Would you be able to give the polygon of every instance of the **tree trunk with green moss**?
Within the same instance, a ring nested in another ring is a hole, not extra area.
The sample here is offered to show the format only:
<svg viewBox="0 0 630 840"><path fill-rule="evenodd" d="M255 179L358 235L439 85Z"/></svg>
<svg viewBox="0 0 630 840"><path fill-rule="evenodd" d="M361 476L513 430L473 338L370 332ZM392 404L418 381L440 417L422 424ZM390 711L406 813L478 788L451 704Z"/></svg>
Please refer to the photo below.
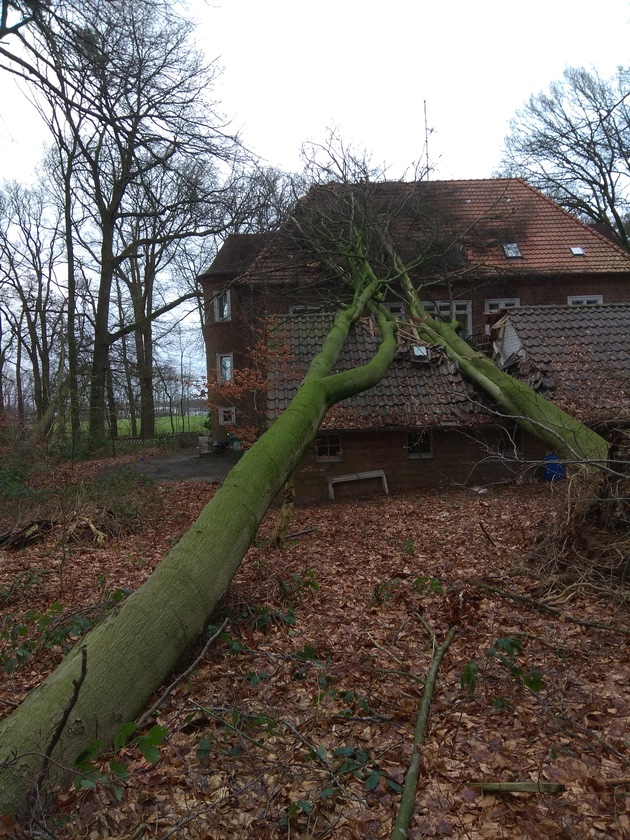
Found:
<svg viewBox="0 0 630 840"><path fill-rule="evenodd" d="M441 345L451 360L455 362L462 373L478 387L494 400L501 412L565 460L582 464L586 469L600 469L608 464L610 443L587 426L544 398L528 385L504 372L486 355L473 349L458 333L452 324L432 318L422 306L417 293L405 272L400 270L404 294L412 316L418 337L428 343Z"/></svg>
<svg viewBox="0 0 630 840"><path fill-rule="evenodd" d="M354 297L353 304L337 316L320 352L313 361L303 383L289 407L231 471L224 484L193 525L140 589L126 600L118 612L91 631L40 686L32 691L18 709L0 723L0 814L14 814L25 801L38 774L44 752L73 692L73 682L80 674L83 648L87 651L87 673L75 705L52 756L49 775L52 779L67 778L79 753L96 737L109 744L124 723L135 719L161 684L165 681L196 637L202 632L252 542L265 513L310 446L328 409L335 403L376 385L387 371L397 348L393 324L380 317L382 341L373 359L364 367L331 375L349 328L363 312L379 283L371 276Z"/></svg>

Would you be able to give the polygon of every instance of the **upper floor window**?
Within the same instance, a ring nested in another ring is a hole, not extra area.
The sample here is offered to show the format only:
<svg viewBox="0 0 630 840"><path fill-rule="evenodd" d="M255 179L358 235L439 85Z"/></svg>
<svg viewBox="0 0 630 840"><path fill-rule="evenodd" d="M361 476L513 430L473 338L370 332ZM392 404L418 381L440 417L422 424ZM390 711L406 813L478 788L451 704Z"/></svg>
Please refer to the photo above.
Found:
<svg viewBox="0 0 630 840"><path fill-rule="evenodd" d="M576 306L581 305L597 305L603 303L603 295L572 295L567 298L568 305Z"/></svg>
<svg viewBox="0 0 630 840"><path fill-rule="evenodd" d="M503 309L507 309L520 306L520 298L505 298L503 299L485 299L485 312L490 313L499 311Z"/></svg>
<svg viewBox="0 0 630 840"><path fill-rule="evenodd" d="M470 335L472 331L472 303L468 300L461 300L457 301L422 301L423 308L430 314L435 313L445 320L455 320L462 325L462 333L466 335Z"/></svg>
<svg viewBox="0 0 630 840"><path fill-rule="evenodd" d="M401 301L387 301L382 304L395 318L400 319L404 319L406 312L405 303Z"/></svg>
<svg viewBox="0 0 630 840"><path fill-rule="evenodd" d="M233 357L232 353L226 353L224 354L217 354L217 380L219 384L222 384L231 381L233 377Z"/></svg>
<svg viewBox="0 0 630 840"><path fill-rule="evenodd" d="M228 289L221 291L217 291L213 293L213 302L214 322L226 322L231 320L231 299L230 290Z"/></svg>
<svg viewBox="0 0 630 840"><path fill-rule="evenodd" d="M505 298L503 299L486 299L484 305L484 309L486 313L495 313L504 309L508 309L520 306L520 298ZM490 324L485 324L485 333L490 335L491 329Z"/></svg>

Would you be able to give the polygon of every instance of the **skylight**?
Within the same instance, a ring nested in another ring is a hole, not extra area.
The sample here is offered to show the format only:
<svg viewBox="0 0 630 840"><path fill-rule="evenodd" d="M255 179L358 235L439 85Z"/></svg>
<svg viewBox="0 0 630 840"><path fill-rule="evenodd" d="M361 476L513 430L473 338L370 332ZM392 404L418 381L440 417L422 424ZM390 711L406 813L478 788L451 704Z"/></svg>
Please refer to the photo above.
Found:
<svg viewBox="0 0 630 840"><path fill-rule="evenodd" d="M580 246L572 246L571 249L571 253L576 256L585 256L585 252L583 248Z"/></svg>
<svg viewBox="0 0 630 840"><path fill-rule="evenodd" d="M522 258L523 255L517 242L510 242L508 243L504 243L503 246L504 253L507 258Z"/></svg>

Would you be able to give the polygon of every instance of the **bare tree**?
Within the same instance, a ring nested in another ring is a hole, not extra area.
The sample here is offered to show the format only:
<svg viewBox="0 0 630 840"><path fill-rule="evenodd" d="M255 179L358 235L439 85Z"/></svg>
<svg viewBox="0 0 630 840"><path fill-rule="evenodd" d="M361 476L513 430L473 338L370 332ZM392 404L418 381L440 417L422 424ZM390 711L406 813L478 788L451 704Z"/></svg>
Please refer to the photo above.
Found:
<svg viewBox="0 0 630 840"><path fill-rule="evenodd" d="M567 68L562 81L553 83L548 92L533 95L512 121L500 169L501 174L523 177L562 206L585 220L604 225L613 230L626 250L630 250L630 238L626 228L630 205L630 72L624 68L619 69L615 77L609 80L602 79L597 72L579 68Z"/></svg>

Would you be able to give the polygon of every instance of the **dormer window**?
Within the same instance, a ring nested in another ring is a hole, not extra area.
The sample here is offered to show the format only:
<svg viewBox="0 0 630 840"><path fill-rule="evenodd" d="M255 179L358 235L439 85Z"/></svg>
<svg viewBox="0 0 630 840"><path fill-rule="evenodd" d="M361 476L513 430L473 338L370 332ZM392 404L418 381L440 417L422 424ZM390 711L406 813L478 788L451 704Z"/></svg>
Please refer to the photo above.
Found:
<svg viewBox="0 0 630 840"><path fill-rule="evenodd" d="M515 242L503 243L503 250L506 257L511 259L516 258L523 258L523 255L517 242Z"/></svg>
<svg viewBox="0 0 630 840"><path fill-rule="evenodd" d="M580 246L573 246L572 245L571 250L572 255L577 256L585 256L585 252L583 248Z"/></svg>

